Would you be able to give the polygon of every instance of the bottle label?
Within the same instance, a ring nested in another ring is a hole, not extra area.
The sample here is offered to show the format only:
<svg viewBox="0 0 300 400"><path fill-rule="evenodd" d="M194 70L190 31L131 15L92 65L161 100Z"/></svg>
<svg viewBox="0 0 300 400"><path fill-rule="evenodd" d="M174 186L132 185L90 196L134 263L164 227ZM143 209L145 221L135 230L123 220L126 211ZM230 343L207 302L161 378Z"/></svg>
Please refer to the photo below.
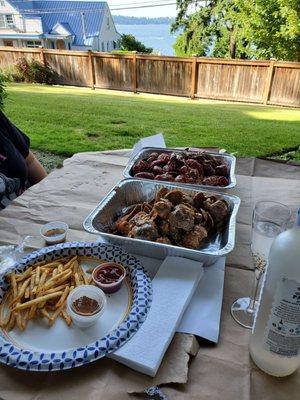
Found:
<svg viewBox="0 0 300 400"><path fill-rule="evenodd" d="M277 287L264 337L264 347L265 349L282 356L289 357L294 357L299 354L300 346L300 282L282 277Z"/></svg>

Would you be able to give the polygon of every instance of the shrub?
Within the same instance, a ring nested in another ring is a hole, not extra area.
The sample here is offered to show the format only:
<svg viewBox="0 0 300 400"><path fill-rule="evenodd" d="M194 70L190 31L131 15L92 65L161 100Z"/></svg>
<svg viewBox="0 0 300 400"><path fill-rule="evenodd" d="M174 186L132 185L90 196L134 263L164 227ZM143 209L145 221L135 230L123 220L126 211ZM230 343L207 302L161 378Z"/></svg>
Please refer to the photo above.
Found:
<svg viewBox="0 0 300 400"><path fill-rule="evenodd" d="M5 88L4 79L3 75L0 72L0 112L3 109L4 105L4 100L6 97L6 92Z"/></svg>
<svg viewBox="0 0 300 400"><path fill-rule="evenodd" d="M121 50L130 51L136 51L139 53L152 53L153 49L151 48L147 48L143 43L139 41L131 34L122 34L121 37L120 44Z"/></svg>
<svg viewBox="0 0 300 400"><path fill-rule="evenodd" d="M21 73L15 72L17 73L11 73L11 75L7 78L9 78L9 82L15 82L17 83L24 82L24 78Z"/></svg>
<svg viewBox="0 0 300 400"><path fill-rule="evenodd" d="M21 75L26 82L30 82L30 73L29 62L26 58L22 57L17 60L15 64L16 71Z"/></svg>
<svg viewBox="0 0 300 400"><path fill-rule="evenodd" d="M1 73L5 82L22 82L24 81L24 77L17 71L15 65L11 65L4 68L1 68L0 74Z"/></svg>
<svg viewBox="0 0 300 400"><path fill-rule="evenodd" d="M30 83L38 83L53 84L55 80L55 74L53 70L49 67L43 64L38 61L33 59L29 60L23 57L18 59L15 65L18 74L20 79Z"/></svg>

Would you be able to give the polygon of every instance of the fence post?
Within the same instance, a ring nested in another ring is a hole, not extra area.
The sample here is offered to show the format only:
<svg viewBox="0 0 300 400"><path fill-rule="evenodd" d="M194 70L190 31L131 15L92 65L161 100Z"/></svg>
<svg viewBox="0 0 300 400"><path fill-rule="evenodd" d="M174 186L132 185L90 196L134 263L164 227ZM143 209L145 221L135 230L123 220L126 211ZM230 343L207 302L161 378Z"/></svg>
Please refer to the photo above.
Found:
<svg viewBox="0 0 300 400"><path fill-rule="evenodd" d="M42 46L40 49L40 56L41 62L45 67L46 63L44 49Z"/></svg>
<svg viewBox="0 0 300 400"><path fill-rule="evenodd" d="M191 99L195 99L195 95L197 91L197 55L193 55L192 60L191 58L192 63L192 67L191 82L191 90L190 97Z"/></svg>
<svg viewBox="0 0 300 400"><path fill-rule="evenodd" d="M134 93L137 93L137 66L136 51L133 52L132 65L132 89Z"/></svg>
<svg viewBox="0 0 300 400"><path fill-rule="evenodd" d="M95 88L95 74L93 58L93 54L91 50L88 50L89 64L90 73L91 79L91 87L93 91Z"/></svg>
<svg viewBox="0 0 300 400"><path fill-rule="evenodd" d="M275 61L273 60L271 60L269 66L264 89L263 98L263 104L265 104L265 106L268 102L272 86L273 77L274 73L274 67Z"/></svg>

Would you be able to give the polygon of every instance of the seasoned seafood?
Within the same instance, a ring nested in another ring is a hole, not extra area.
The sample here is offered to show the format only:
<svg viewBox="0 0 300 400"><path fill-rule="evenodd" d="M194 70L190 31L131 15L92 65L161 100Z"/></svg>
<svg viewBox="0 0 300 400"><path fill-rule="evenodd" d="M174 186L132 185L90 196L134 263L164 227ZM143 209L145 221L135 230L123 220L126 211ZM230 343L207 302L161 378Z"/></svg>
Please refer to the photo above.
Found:
<svg viewBox="0 0 300 400"><path fill-rule="evenodd" d="M132 230L130 231L129 236L135 238L147 240L154 241L158 238L158 234L154 221L150 221L138 226L134 226Z"/></svg>
<svg viewBox="0 0 300 400"><path fill-rule="evenodd" d="M155 202L153 206L153 210L159 217L163 218L167 218L170 213L172 208L172 204L169 200L165 199L161 199L160 201Z"/></svg>
<svg viewBox="0 0 300 400"><path fill-rule="evenodd" d="M192 231L188 232L183 236L182 241L183 246L189 248L199 248L202 242L208 235L207 231L203 226L199 225L195 225Z"/></svg>
<svg viewBox="0 0 300 400"><path fill-rule="evenodd" d="M178 204L177 206L176 204L174 211L171 212L169 218L170 225L176 228L186 230L184 231L189 231L193 228L194 224L194 221L195 213L193 209L189 207L184 204Z"/></svg>
<svg viewBox="0 0 300 400"><path fill-rule="evenodd" d="M181 152L165 153L157 154L159 153L154 152L147 156L147 158L137 161L132 168L132 173L134 177L146 179L153 179L157 180L195 184L200 184L214 186L227 186L229 183L229 171L228 167L220 157L216 157L204 152L199 152L179 151Z"/></svg>
<svg viewBox="0 0 300 400"><path fill-rule="evenodd" d="M221 232L225 225L229 215L228 205L225 200L219 200L215 195L205 195L202 193L198 193L193 197L179 189L170 190L166 188L161 188L156 194L155 198L148 203L137 204L117 219L111 231L112 233L123 236L152 241L159 243L176 245L194 249L200 248L205 240L209 240L210 237L217 232ZM172 160L178 163L183 162L178 158Z"/></svg>

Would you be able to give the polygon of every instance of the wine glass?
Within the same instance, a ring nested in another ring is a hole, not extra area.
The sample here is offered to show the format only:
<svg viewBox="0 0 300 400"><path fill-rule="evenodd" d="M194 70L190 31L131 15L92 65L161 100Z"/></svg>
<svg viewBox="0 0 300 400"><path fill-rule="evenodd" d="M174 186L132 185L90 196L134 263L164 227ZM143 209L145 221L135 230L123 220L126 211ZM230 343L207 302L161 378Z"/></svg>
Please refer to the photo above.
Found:
<svg viewBox="0 0 300 400"><path fill-rule="evenodd" d="M254 267L255 277L251 297L245 297L237 299L231 306L231 314L235 321L244 327L251 329L254 323L254 320L258 305L258 296L260 289L262 279L266 266L271 245L274 239L277 235L285 230L290 219L291 215L291 211L286 205L272 201L260 201L257 202L253 211L252 221L251 244L250 248Z"/></svg>

